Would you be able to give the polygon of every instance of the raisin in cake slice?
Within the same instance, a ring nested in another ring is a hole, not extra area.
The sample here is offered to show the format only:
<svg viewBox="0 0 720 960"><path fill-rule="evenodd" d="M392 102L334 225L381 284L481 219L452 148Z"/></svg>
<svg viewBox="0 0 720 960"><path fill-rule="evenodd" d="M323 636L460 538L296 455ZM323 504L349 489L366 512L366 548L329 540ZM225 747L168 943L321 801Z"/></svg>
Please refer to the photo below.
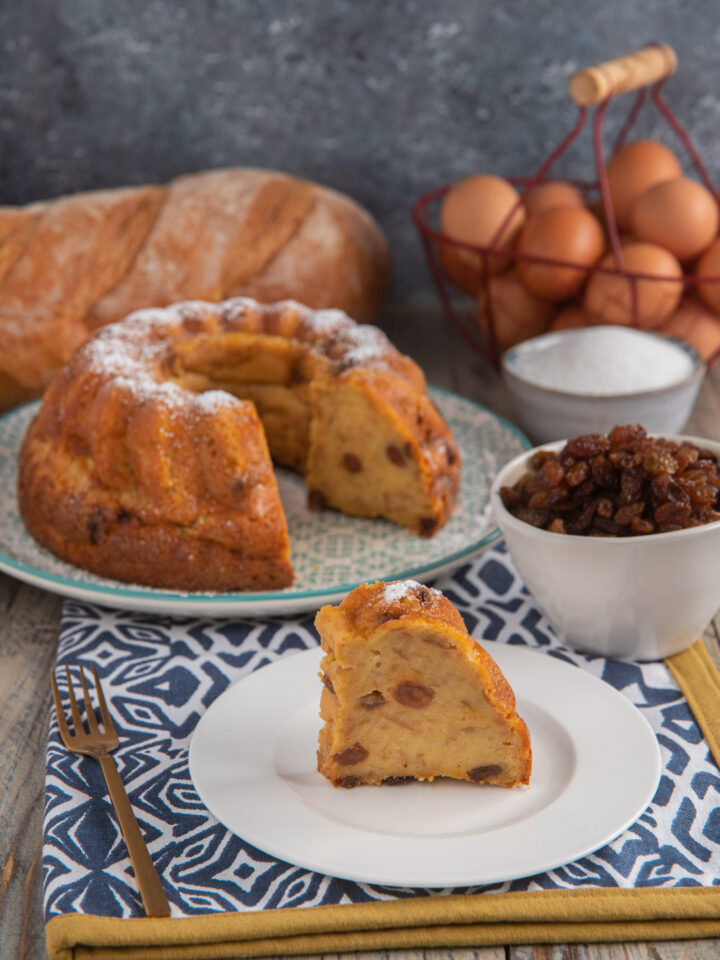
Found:
<svg viewBox="0 0 720 960"><path fill-rule="evenodd" d="M324 606L315 618L325 656L321 663L323 683L320 712L324 723L319 735L318 771L336 786L350 787L409 779L426 780L444 777L511 787L530 782L531 750L527 727L516 711L513 691L492 657L469 636L459 612L440 591L407 580L388 583L363 584L351 592L339 606Z"/></svg>

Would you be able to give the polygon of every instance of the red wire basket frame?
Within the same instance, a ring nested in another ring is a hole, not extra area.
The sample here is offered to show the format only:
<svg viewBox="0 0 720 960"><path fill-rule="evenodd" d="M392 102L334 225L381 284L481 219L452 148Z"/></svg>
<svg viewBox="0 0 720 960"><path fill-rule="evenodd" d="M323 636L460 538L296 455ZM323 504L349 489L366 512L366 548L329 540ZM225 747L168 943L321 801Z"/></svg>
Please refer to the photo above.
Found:
<svg viewBox="0 0 720 960"><path fill-rule="evenodd" d="M519 198L499 227L489 245L481 246L456 240L444 234L431 223L438 204L452 187L445 185L422 195L412 207L412 214L441 303L454 328L472 350L499 366L499 352L490 284L490 258L499 256L512 262L523 261L557 267L578 267L574 263L553 258L523 254L503 246L500 242L518 210L530 192L546 179L551 168L581 134L588 118L588 106L596 106L593 117L593 144L597 181L568 180L586 196L598 191L602 202L615 267L594 266L587 274L602 273L627 278L631 291L631 326L639 327L637 282L641 280L656 282L677 281L677 277L665 277L626 270L623 266L621 243L611 199L602 144L603 122L608 106L617 95L636 89L636 96L615 140L612 154L625 143L650 92L650 99L678 138L704 185L720 205L717 192L693 142L662 96L662 87L668 75L675 71L675 54L668 46L653 44L625 58L582 71L571 80L571 93L578 104L578 113L574 126L530 178L508 177L508 181L519 190ZM439 250L441 244L477 254L481 267L481 292L485 306L487 323L486 336L481 335L477 323L470 323L455 307L450 282L440 261ZM628 76L627 65L632 58L651 53L655 75L649 83L644 77L654 75L643 62L641 77ZM698 284L720 282L720 276L702 276L683 274L684 290ZM572 81L581 76L591 76L595 86L591 92L584 90L576 97ZM720 359L720 347L706 361L709 367ZM624 64L619 80L612 78L613 67Z"/></svg>

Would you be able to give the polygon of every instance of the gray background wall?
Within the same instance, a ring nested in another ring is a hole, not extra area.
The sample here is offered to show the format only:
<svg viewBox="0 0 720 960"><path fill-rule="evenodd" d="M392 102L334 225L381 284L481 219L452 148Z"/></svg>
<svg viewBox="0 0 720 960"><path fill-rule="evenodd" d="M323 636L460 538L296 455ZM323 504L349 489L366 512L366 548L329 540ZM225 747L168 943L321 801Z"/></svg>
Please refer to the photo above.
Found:
<svg viewBox="0 0 720 960"><path fill-rule="evenodd" d="M720 37L720 5L702 0L645 0L641 2L570 0L294 0L234 0L178 3L167 0L0 0L0 203L21 203L75 190L164 180L182 172L227 165L250 165L279 169L323 182L352 195L374 212L390 238L395 266L392 299L419 303L433 294L409 213L412 201L423 191L473 172L529 173L543 158L575 119L566 91L567 78L576 68L659 39L675 45L681 69L666 87L667 98L697 142L713 176L720 171L720 73L717 69ZM589 136L565 165L565 172L590 176ZM640 131L674 142L650 114Z"/></svg>

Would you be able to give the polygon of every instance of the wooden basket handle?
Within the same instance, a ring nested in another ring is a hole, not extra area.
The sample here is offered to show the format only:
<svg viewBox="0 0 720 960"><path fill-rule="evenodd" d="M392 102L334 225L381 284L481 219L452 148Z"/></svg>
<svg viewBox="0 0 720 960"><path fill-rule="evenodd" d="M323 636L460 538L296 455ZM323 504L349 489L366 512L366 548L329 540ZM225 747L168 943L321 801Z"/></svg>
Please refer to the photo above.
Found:
<svg viewBox="0 0 720 960"><path fill-rule="evenodd" d="M590 106L601 102L610 96L625 93L657 82L674 73L677 65L677 58L675 52L670 46L662 44L653 44L637 50L625 56L586 68L573 74L569 82L569 94L578 106Z"/></svg>

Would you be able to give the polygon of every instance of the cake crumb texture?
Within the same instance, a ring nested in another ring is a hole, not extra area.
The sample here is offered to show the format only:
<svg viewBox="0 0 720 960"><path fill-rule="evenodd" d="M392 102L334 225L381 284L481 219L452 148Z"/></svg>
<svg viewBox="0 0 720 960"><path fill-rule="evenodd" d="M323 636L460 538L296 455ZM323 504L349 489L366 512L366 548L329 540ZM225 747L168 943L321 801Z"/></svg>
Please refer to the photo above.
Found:
<svg viewBox="0 0 720 960"><path fill-rule="evenodd" d="M318 771L337 787L350 787L443 777L509 787L528 784L533 763L527 724L516 714L514 692L490 654L470 637L457 610L441 592L409 580L389 583L364 584L354 589L339 606L323 606L315 620L322 646L320 715L324 723L319 735Z"/></svg>

